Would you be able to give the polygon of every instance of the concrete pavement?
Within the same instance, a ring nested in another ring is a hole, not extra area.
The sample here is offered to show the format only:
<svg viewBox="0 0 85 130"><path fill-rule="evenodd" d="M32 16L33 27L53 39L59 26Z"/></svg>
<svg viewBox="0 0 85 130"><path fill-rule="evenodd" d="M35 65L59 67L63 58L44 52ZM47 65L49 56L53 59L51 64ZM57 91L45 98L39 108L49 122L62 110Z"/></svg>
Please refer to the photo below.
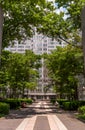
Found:
<svg viewBox="0 0 85 130"><path fill-rule="evenodd" d="M24 108L20 110L14 111L11 112L5 119L3 118L0 119L0 130L85 130L85 123L82 122L75 118L74 114L73 113L65 112L59 109L58 109L54 106L48 102L42 101L38 101L40 102L34 103L27 108Z"/></svg>

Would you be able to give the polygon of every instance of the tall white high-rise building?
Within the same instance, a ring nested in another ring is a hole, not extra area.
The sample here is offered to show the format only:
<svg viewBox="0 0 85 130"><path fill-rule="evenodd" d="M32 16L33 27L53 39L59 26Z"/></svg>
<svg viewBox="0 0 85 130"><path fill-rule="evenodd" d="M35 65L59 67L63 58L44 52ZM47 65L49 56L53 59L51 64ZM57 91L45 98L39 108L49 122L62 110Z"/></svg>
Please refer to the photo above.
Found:
<svg viewBox="0 0 85 130"><path fill-rule="evenodd" d="M25 41L21 43L20 44L16 41L14 45L11 45L7 48L5 49L8 50L14 53L16 52L20 53L24 53L26 49L27 50L31 50L36 54L40 54L40 55L44 53L50 54L52 50L56 49L56 46L63 46L61 47L65 46L62 41L61 43L60 43L54 39L53 41L53 39L42 35L43 34L38 34L36 33L33 37L28 40Z"/></svg>
<svg viewBox="0 0 85 130"><path fill-rule="evenodd" d="M57 41L54 39L54 40L51 38L44 36L41 34L34 33L36 34L31 38L20 44L19 45L17 41L13 46L9 46L9 47L5 49L8 50L14 53L16 52L21 53L25 53L25 50L32 50L35 54L39 54L40 55L45 53L50 54L52 50L56 49L57 46L63 46L61 47L65 46L62 41L61 44ZM41 59L42 66L43 67L39 68L39 76L37 90L38 94L37 92L38 99L39 98L43 97L44 89L44 87L48 85L50 81L49 80L47 73L47 70L44 64L44 59ZM51 94L49 89L49 93L48 96L50 96L50 93L52 97L52 92ZM34 93L30 93L32 94L33 97L34 95ZM45 95L46 97L46 94Z"/></svg>

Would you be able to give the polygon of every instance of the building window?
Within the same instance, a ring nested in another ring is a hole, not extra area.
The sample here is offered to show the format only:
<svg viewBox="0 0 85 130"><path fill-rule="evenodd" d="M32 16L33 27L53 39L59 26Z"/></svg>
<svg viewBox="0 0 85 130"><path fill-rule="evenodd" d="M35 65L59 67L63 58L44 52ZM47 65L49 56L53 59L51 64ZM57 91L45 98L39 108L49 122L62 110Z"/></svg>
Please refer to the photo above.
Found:
<svg viewBox="0 0 85 130"><path fill-rule="evenodd" d="M43 46L47 46L47 44L43 44Z"/></svg>
<svg viewBox="0 0 85 130"><path fill-rule="evenodd" d="M37 49L40 51L42 51L42 48Z"/></svg>
<svg viewBox="0 0 85 130"><path fill-rule="evenodd" d="M9 49L12 51L16 51L16 49L14 48Z"/></svg>
<svg viewBox="0 0 85 130"><path fill-rule="evenodd" d="M47 48L43 48L44 51L47 51Z"/></svg>
<svg viewBox="0 0 85 130"><path fill-rule="evenodd" d="M18 48L24 48L24 46L18 46Z"/></svg>
<svg viewBox="0 0 85 130"><path fill-rule="evenodd" d="M54 48L54 46L48 46L48 48Z"/></svg>
<svg viewBox="0 0 85 130"><path fill-rule="evenodd" d="M24 49L18 49L18 51L24 51Z"/></svg>
<svg viewBox="0 0 85 130"><path fill-rule="evenodd" d="M30 46L25 46L25 48L30 48Z"/></svg>
<svg viewBox="0 0 85 130"><path fill-rule="evenodd" d="M46 38L44 41L45 42L47 42Z"/></svg>

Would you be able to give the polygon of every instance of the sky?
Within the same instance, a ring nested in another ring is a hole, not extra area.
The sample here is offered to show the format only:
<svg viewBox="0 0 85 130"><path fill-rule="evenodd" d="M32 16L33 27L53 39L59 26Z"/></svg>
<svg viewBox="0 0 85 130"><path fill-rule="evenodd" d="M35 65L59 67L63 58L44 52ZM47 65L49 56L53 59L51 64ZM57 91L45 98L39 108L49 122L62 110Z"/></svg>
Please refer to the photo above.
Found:
<svg viewBox="0 0 85 130"><path fill-rule="evenodd" d="M58 9L58 12L62 11L64 11L64 10L61 6L60 11ZM51 1L55 2L55 0L48 0L46 1L53 2ZM55 6L57 5L56 3Z"/></svg>
<svg viewBox="0 0 85 130"><path fill-rule="evenodd" d="M51 1L55 2L55 0L48 0L46 1Z"/></svg>
<svg viewBox="0 0 85 130"><path fill-rule="evenodd" d="M62 12L66 12L66 9L62 7L60 9L56 9L56 13L60 14L58 13ZM55 2L55 0L48 0L46 1L53 2L51 1ZM67 17L67 15L65 15L64 18L65 20ZM55 5L57 5L56 3Z"/></svg>

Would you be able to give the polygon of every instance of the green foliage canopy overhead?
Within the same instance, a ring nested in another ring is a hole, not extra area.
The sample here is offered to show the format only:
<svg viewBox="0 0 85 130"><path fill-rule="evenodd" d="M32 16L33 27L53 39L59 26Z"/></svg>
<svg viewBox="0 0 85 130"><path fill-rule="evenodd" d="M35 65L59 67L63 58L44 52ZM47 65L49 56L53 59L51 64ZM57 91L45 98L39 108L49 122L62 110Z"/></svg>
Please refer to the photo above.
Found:
<svg viewBox="0 0 85 130"><path fill-rule="evenodd" d="M34 33L34 27L42 26L43 22L41 21L43 21L43 17L47 15L47 13L54 10L53 5L52 7L51 3L47 2L44 0L35 0L37 1L31 0L3 0L5 1L0 0L0 8L4 9L3 10L4 19L3 36L3 47L7 46L8 44L12 43L16 40L20 41L19 42L26 39L27 38L31 37Z"/></svg>

